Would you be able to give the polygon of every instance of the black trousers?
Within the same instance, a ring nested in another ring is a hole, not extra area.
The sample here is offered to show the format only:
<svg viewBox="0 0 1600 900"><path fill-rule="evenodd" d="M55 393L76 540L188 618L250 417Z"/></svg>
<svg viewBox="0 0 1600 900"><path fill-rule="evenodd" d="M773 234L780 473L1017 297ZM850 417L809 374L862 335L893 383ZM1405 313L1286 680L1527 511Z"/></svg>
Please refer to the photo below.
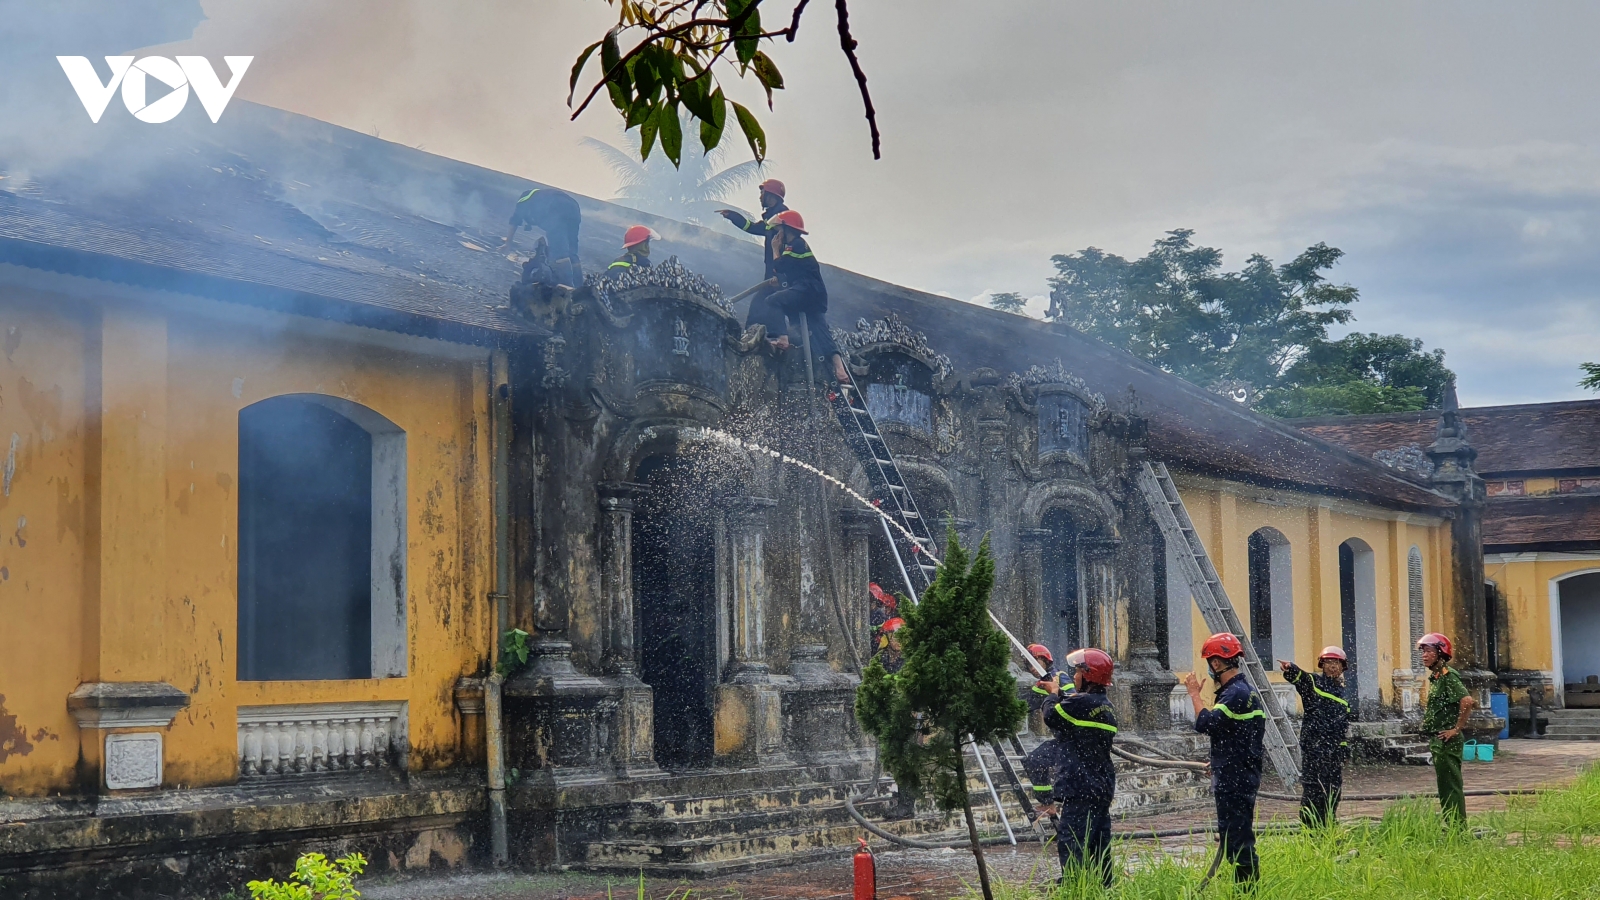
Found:
<svg viewBox="0 0 1600 900"><path fill-rule="evenodd" d="M826 361L829 367L822 371L831 372L831 357L838 352L825 317L826 309L826 296L789 288L759 294L752 300L745 327L759 323L765 325L768 338L774 340L781 336L790 334L790 323L798 327L801 313L805 314L811 334L811 351L818 360ZM798 343L792 336L791 343Z"/></svg>
<svg viewBox="0 0 1600 900"><path fill-rule="evenodd" d="M1068 877L1069 870L1076 868L1099 870L1103 884L1109 887L1112 882L1111 832L1110 801L1079 798L1069 798L1060 802L1058 824L1058 854L1063 870L1063 881Z"/></svg>
<svg viewBox="0 0 1600 900"><path fill-rule="evenodd" d="M1254 816L1257 797L1254 789L1247 792L1235 791L1217 791L1214 796L1217 812L1218 824L1225 857L1235 864L1235 882L1253 882L1259 877L1259 863L1255 847Z"/></svg>
<svg viewBox="0 0 1600 900"><path fill-rule="evenodd" d="M1342 754L1334 755L1306 751L1303 755L1304 769L1302 776L1302 795L1300 818L1307 825L1329 824L1336 820L1340 796L1342 792Z"/></svg>

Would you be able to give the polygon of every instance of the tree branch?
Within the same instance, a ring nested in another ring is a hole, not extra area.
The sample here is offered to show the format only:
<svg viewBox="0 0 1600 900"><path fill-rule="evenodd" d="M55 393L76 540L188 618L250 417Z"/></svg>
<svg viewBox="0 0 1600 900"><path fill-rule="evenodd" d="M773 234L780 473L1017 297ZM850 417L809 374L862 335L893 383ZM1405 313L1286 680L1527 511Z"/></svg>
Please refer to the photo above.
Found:
<svg viewBox="0 0 1600 900"><path fill-rule="evenodd" d="M858 83L864 104L865 116L869 123L874 160L881 159L880 144L881 139L875 116L875 111L867 85L867 78L859 62L855 52L857 44L849 29L847 0L836 0L836 7L838 18L838 28L842 48L850 63L854 75Z"/></svg>
<svg viewBox="0 0 1600 900"><path fill-rule="evenodd" d="M787 31L787 35L786 40L791 43L795 40L802 15L809 1L810 0L799 0L793 12L791 24Z"/></svg>

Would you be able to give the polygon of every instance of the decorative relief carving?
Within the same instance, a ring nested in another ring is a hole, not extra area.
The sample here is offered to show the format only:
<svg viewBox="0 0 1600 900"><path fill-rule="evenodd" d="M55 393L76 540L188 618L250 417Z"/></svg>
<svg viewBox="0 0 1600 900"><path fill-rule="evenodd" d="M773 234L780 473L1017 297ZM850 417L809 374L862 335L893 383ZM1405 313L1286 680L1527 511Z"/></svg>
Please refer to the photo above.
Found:
<svg viewBox="0 0 1600 900"><path fill-rule="evenodd" d="M1059 358L1054 361L1054 366L1033 366L1022 373L1012 373L1008 379L1011 385L1019 391L1026 387L1034 387L1047 384L1067 386L1080 394L1083 400L1097 412L1105 407L1105 400L1103 396L1090 390L1082 379L1068 371Z"/></svg>
<svg viewBox="0 0 1600 900"><path fill-rule="evenodd" d="M947 356L937 353L929 346L925 334L907 327L895 314L891 313L883 318L870 322L864 318L858 319L855 332L849 332L836 328L832 329L833 336L841 351L848 354L852 351L874 344L887 344L894 345L924 359L934 371L935 377L941 381L953 372L953 365Z"/></svg>
<svg viewBox="0 0 1600 900"><path fill-rule="evenodd" d="M1396 470L1426 478L1431 477L1436 467L1418 443L1413 442L1405 446L1391 449L1374 451L1373 458L1379 463Z"/></svg>
<svg viewBox="0 0 1600 900"><path fill-rule="evenodd" d="M158 733L122 733L107 735L105 742L105 785L111 790L153 788L161 786L163 768L162 735Z"/></svg>

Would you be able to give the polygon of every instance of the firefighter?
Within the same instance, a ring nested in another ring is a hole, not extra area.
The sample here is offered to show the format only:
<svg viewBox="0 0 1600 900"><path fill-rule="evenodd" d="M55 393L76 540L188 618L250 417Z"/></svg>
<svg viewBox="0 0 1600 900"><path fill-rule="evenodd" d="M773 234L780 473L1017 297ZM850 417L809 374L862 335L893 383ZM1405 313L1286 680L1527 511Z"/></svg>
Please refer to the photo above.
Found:
<svg viewBox="0 0 1600 900"><path fill-rule="evenodd" d="M1348 657L1340 646L1329 646L1324 649L1318 659L1319 674L1314 675L1301 669L1292 662L1279 660L1285 679L1295 687L1301 698L1304 712L1301 733L1303 767L1300 818L1307 825L1329 824L1335 821L1342 787L1342 767L1348 751L1346 736L1350 719L1350 705L1344 696L1344 675Z"/></svg>
<svg viewBox="0 0 1600 900"><path fill-rule="evenodd" d="M722 209L716 211L741 231L764 238L765 278L770 279L776 275L774 245L777 238L777 227L774 220L777 215L789 209L785 204L786 189L783 183L775 179L768 179L758 185L759 201L763 214L761 220L751 220L736 210Z"/></svg>
<svg viewBox="0 0 1600 900"><path fill-rule="evenodd" d="M578 247L581 211L577 201L570 195L559 190L532 188L519 197L510 220L510 230L501 247L510 247L519 228L538 228L544 232L549 245L550 261L559 283L574 287L580 285L582 276Z"/></svg>
<svg viewBox="0 0 1600 900"><path fill-rule="evenodd" d="M1052 794L1060 759L1061 745L1052 737L1045 740L1022 758L1022 767L1033 788L1037 802L1037 814L1055 816ZM1029 644L1027 650L1043 673L1031 687L1025 697L1031 714L1037 712L1042 714L1057 702L1061 693L1074 691L1074 687L1070 680L1066 684L1062 683L1063 673L1055 670L1051 651L1042 643Z"/></svg>
<svg viewBox="0 0 1600 900"><path fill-rule="evenodd" d="M1426 705L1422 723L1422 732L1428 736L1442 812L1447 825L1458 827L1465 824L1465 800L1462 774L1463 730L1477 704L1459 674L1447 665L1453 654L1453 646L1447 637L1439 633L1428 633L1417 642L1423 663L1430 672Z"/></svg>
<svg viewBox="0 0 1600 900"><path fill-rule="evenodd" d="M652 229L643 225L633 225L626 230L623 242L623 254L608 266L606 276L612 278L617 278L635 268L649 268L650 240L660 238Z"/></svg>
<svg viewBox="0 0 1600 900"><path fill-rule="evenodd" d="M897 632L905 625L904 618L896 616L886 620L879 629L879 635L874 655L881 663L886 671L891 674L899 672L904 664L903 652Z"/></svg>
<svg viewBox="0 0 1600 900"><path fill-rule="evenodd" d="M837 382L848 383L849 377L825 319L828 303L827 293L818 263L803 236L808 233L800 213L787 209L772 218L776 228L772 259L774 274L765 284L779 289L770 293L757 295L752 302L746 324L747 330L758 324L764 325L767 338L776 353L790 349L789 321L798 323L801 313L806 315L811 335L811 349L817 359L830 365Z"/></svg>
<svg viewBox="0 0 1600 900"><path fill-rule="evenodd" d="M1208 708L1201 697L1201 683L1193 671L1188 674L1184 683L1195 710L1195 731L1209 735L1211 778L1223 853L1235 866L1235 882L1250 885L1259 878L1259 863L1255 848L1254 813L1263 764L1263 739L1268 717L1258 692L1241 671L1243 647L1238 637L1228 632L1211 635L1202 646L1201 653L1217 685L1216 702Z"/></svg>
<svg viewBox="0 0 1600 900"><path fill-rule="evenodd" d="M1118 730L1114 710L1105 692L1112 680L1114 665L1110 655L1094 647L1075 650L1065 658L1064 673L1071 673L1073 690L1060 693L1056 703L1045 712L1046 721L1062 750L1052 795L1058 804L1058 853L1065 881L1069 869L1098 869L1103 883L1109 888L1112 878L1110 806L1115 792L1115 772L1111 757L1112 742Z"/></svg>

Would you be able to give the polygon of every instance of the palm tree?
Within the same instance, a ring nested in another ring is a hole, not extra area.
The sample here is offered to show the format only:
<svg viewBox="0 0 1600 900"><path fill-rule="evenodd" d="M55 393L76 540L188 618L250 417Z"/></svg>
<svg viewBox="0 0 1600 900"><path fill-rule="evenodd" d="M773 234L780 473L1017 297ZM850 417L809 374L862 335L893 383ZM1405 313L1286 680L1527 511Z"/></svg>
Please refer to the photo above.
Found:
<svg viewBox="0 0 1600 900"><path fill-rule="evenodd" d="M726 206L727 198L763 173L762 163L752 160L716 171L723 155L721 147L706 153L692 137L683 142L681 165L674 167L659 148L647 159L641 159L631 141L625 143L627 151L593 138L585 138L582 143L597 152L615 174L619 182L617 197L625 206L702 226L724 221L714 210ZM693 134L691 118L685 113L683 117L685 135Z"/></svg>

